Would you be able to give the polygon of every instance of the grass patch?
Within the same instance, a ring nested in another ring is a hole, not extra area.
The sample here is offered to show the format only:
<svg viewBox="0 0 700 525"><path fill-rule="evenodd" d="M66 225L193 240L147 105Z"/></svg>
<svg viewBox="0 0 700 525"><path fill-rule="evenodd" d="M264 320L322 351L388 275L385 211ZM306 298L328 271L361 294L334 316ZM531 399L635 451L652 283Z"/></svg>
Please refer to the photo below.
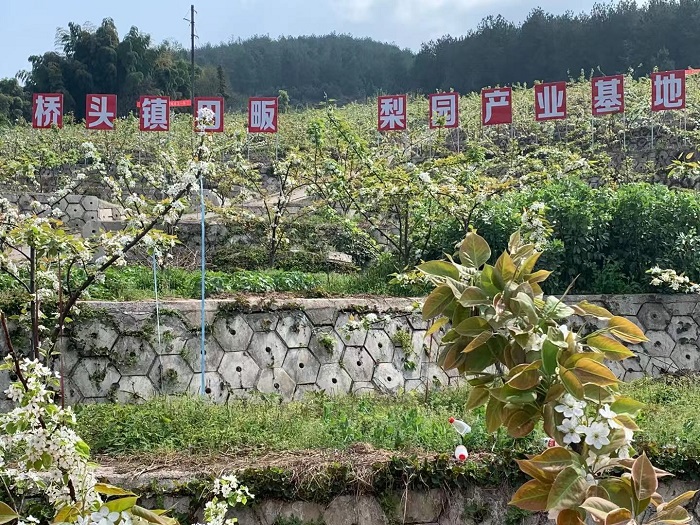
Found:
<svg viewBox="0 0 700 525"><path fill-rule="evenodd" d="M496 452L507 459L541 449L540 433L524 439L511 439L502 430L492 436L485 431L483 409L465 415L464 408L468 394L468 389L451 389L431 394L427 402L423 396L405 394L394 397L368 396L328 397L322 394L310 394L304 401L281 404L277 399L263 398L253 401L236 401L220 406L195 397L160 397L139 405L85 405L77 408L80 433L96 453L105 453L175 451L208 454L220 452L261 452L312 449L347 449L357 443L366 443L376 448L404 453L421 452L451 453L459 438L446 421L451 416L461 416L472 425L473 432L465 437L464 443L471 452ZM682 477L700 477L700 380L683 378L662 380L643 380L623 385L623 392L646 403L647 407L637 420L643 430L636 435L636 446L647 451L659 465Z"/></svg>
<svg viewBox="0 0 700 525"><path fill-rule="evenodd" d="M370 270L358 273L311 273L296 271L268 270L242 270L230 273L215 271L206 271L206 293L210 296L240 293L268 293L272 292L289 293L311 297L358 295L411 296L424 294L427 290L419 287L408 287L388 284L389 276ZM88 290L90 299L124 301L150 299L154 297L154 288L152 268L140 266L129 266L122 268L112 268L107 271L104 283L92 285ZM158 281L159 295L163 298L200 298L200 272L169 267L158 271Z"/></svg>

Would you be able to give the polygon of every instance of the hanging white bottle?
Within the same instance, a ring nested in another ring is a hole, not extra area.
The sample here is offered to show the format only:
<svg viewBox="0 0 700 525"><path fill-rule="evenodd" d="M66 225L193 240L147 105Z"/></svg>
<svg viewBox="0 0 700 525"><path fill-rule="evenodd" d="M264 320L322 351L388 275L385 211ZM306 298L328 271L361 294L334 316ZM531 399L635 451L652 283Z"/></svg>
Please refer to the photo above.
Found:
<svg viewBox="0 0 700 525"><path fill-rule="evenodd" d="M471 428L468 424L461 420L455 419L454 417L450 417L449 422L458 433L463 436L464 435L471 432Z"/></svg>
<svg viewBox="0 0 700 525"><path fill-rule="evenodd" d="M466 460L468 456L468 452L465 446L464 445L460 445L456 447L454 457L459 461L464 461Z"/></svg>

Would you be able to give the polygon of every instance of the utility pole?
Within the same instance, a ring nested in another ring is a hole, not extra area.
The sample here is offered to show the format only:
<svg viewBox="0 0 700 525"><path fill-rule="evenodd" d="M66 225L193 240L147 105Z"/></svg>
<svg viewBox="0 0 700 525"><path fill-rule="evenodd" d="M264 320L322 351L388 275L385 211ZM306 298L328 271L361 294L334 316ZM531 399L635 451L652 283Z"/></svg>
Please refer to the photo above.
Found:
<svg viewBox="0 0 700 525"><path fill-rule="evenodd" d="M195 97L195 7L193 3L191 6L190 22L191 28L191 99L193 119L196 119L196 111L194 99Z"/></svg>

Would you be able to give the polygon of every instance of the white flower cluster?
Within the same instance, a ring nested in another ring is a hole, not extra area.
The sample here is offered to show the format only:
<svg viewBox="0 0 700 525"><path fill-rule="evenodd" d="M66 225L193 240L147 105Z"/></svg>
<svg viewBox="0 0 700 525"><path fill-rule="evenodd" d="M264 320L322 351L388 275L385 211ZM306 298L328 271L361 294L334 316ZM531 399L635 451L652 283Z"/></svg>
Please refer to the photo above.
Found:
<svg viewBox="0 0 700 525"><path fill-rule="evenodd" d="M550 242L551 234L551 229L544 216L545 205L541 202L534 202L529 207L524 209L521 218L521 234L526 242L534 244L537 251L544 251Z"/></svg>
<svg viewBox="0 0 700 525"><path fill-rule="evenodd" d="M688 277L682 274L677 274L675 270L669 269L662 269L656 266L646 272L652 275L651 285L656 286L667 286L675 291L681 291L685 293L700 293L700 284L692 283Z"/></svg>
<svg viewBox="0 0 700 525"><path fill-rule="evenodd" d="M352 314L349 318L347 323L340 328L347 340L349 339L353 331L364 330L369 330L374 325L380 322L387 323L391 321L392 319L391 315L387 314L381 317L374 313L370 313L362 317L356 318Z"/></svg>
<svg viewBox="0 0 700 525"><path fill-rule="evenodd" d="M11 490L28 491L40 491L45 494L50 504L57 509L72 503L71 490L76 499L83 501L88 509L100 509L101 500L95 489L96 482L94 467L88 460L88 447L73 430L76 422L74 414L70 408L62 409L53 404L54 391L59 385L59 376L36 360L26 359L20 363L20 371L24 382L16 381L4 392L17 406L8 413L0 414L0 477L9 480ZM12 357L7 357L1 368L9 370L15 367ZM12 467L8 466L8 458L13 458ZM31 518L25 518L25 522L32 522Z"/></svg>
<svg viewBox="0 0 700 525"><path fill-rule="evenodd" d="M132 516L129 512L123 511L122 512L110 511L107 506L103 506L97 511L83 516L79 516L76 522L79 525L114 525L118 523L121 525L132 525L133 521Z"/></svg>
<svg viewBox="0 0 700 525"><path fill-rule="evenodd" d="M578 400L569 394L565 394L560 405L555 406L555 411L562 414L565 418L557 428L564 435L563 440L564 444L577 444L583 442L597 451L610 444L610 434L613 429L623 429L625 436L625 444L615 451L618 458L624 459L629 458L629 450L633 437L633 432L616 421L617 415L608 404L603 404L593 416L586 414L587 402ZM597 454L591 449L589 466L591 466L600 461ZM600 456L603 461L609 459L609 455L603 455L607 457Z"/></svg>
<svg viewBox="0 0 700 525"><path fill-rule="evenodd" d="M228 475L224 475L214 481L213 494L213 499L205 504L204 515L206 525L232 525L237 522L237 518L226 518L227 511L239 504L245 505L249 499L255 498L249 491L247 487L240 484L235 476Z"/></svg>

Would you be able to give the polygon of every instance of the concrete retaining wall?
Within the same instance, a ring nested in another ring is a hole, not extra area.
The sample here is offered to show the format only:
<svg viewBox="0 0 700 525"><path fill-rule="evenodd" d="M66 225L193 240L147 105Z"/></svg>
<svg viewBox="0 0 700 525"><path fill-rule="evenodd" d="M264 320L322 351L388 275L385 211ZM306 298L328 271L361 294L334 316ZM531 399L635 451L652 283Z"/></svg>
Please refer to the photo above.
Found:
<svg viewBox="0 0 700 525"><path fill-rule="evenodd" d="M408 299L323 299L267 300L253 298L241 300L207 300L205 378L207 393L216 401L249 397L255 393L276 394L285 400L301 399L307 391L324 391L330 394L378 392L390 394L403 390L418 390L458 385L462 380L451 372L445 373L437 364L437 341L424 337L427 325L414 310L415 301ZM200 385L200 305L198 301L172 301L161 304L160 343L153 302L85 302L63 342L63 368L67 382L66 393L70 402L139 401L160 393L198 392ZM637 295L633 296L586 296L586 300L604 305L614 313L624 315L643 328L651 342L632 347L638 355L623 362L610 364L617 375L624 380L665 374L700 371L700 349L697 342L700 307L698 296L670 295ZM370 312L391 315L391 321L375 323L370 330L343 331L349 320ZM578 301L585 297L570 297L568 301ZM574 318L573 325L580 325L582 320Z"/></svg>

